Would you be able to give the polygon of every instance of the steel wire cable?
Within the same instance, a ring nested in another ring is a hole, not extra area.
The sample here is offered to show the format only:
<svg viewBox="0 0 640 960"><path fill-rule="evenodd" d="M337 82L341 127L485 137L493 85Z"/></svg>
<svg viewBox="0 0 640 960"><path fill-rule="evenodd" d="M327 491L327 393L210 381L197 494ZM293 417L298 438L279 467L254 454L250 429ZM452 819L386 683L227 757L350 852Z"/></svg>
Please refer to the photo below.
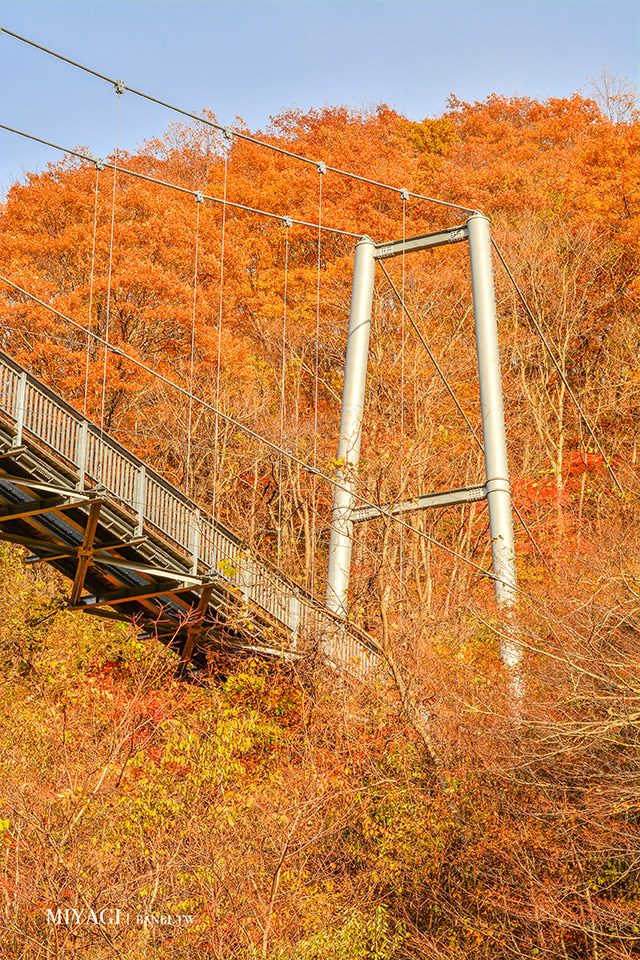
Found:
<svg viewBox="0 0 640 960"><path fill-rule="evenodd" d="M221 236L220 269L218 315L217 336L217 352L215 405L216 409L214 431L214 449L212 487L212 500L211 513L212 519L215 523L218 470L219 435L219 416L218 412L220 405L221 357L221 345L224 298L224 273L226 230L226 202L228 175L228 153L225 149Z"/></svg>
<svg viewBox="0 0 640 960"><path fill-rule="evenodd" d="M94 215L92 241L89 302L88 313L88 324L90 330L92 326L92 315L94 283L95 260L97 225L98 198L99 180L99 170L96 166L95 176L94 199ZM87 411L88 389L90 357L90 336L87 336L85 371L84 400L84 414L86 417Z"/></svg>
<svg viewBox="0 0 640 960"><path fill-rule="evenodd" d="M180 186L174 183L114 164L100 158L85 154L79 151L62 146L56 143L7 125L0 123L0 129L44 145L89 163L96 164L119 173L159 185L175 191L193 196L202 193L202 199L223 205L281 222L288 222L318 230L318 224L263 210ZM323 230L339 235L360 239L361 234L329 226L323 226Z"/></svg>
<svg viewBox="0 0 640 960"><path fill-rule="evenodd" d="M59 337L52 334L22 327L18 328L7 323L0 321L0 328L12 333L26 333L31 336L47 341L58 342L68 347L84 347L84 340L71 340L65 337ZM135 437L141 437L167 444L172 442L168 439L157 434L150 434L139 431L134 431L119 427L110 427L110 432L120 432L129 434ZM553 573L549 565L532 535L515 502L512 501L513 508L524 529L548 570ZM252 459L252 455L245 453L234 453L227 451L225 456L237 456ZM209 450L207 446L192 445L192 449ZM266 458L262 458L259 462L271 462Z"/></svg>
<svg viewBox="0 0 640 960"><path fill-rule="evenodd" d="M189 372L189 392L193 394L194 380L194 370L196 323L197 291L200 223L200 198L196 195L196 216L194 262L193 293L191 327L190 359ZM185 485L186 495L189 496L189 486L191 478L192 426L193 400L190 396L188 410L187 450L186 457L186 478Z"/></svg>
<svg viewBox="0 0 640 960"><path fill-rule="evenodd" d="M413 318L405 302L404 298L389 275L389 273L382 260L378 260L381 269L388 281L390 286L397 298L409 322L413 328L439 376L456 406L479 448L484 454L484 448L480 439L448 381L447 377L426 340L420 328Z"/></svg>
<svg viewBox="0 0 640 960"><path fill-rule="evenodd" d="M196 197L199 192L135 171L108 162L56 144L4 124L0 124L1 129L40 143L95 165L101 164L104 168L113 169L114 175L121 173L166 187ZM602 456L608 470L620 492L624 496L624 491L586 416L582 410L546 339L505 261L499 248L492 237L492 243L531 320L540 336L582 419ZM202 199L281 221L286 224L290 223L319 230L321 225L262 210L202 193ZM403 303L403 308L451 396L480 448L484 449L466 414L456 398L421 332ZM529 538L548 567L548 565L515 503L514 509ZM359 234L323 225L321 229L340 235L359 238ZM378 261L397 298L402 302L402 299L382 262Z"/></svg>
<svg viewBox="0 0 640 960"><path fill-rule="evenodd" d="M591 425L575 395L540 325L529 306L527 301L495 240L491 239L492 244L530 320L541 339L546 350L553 364L589 433L602 457L605 465L609 473L620 493L625 497L625 493L610 463L610 459L605 453Z"/></svg>
<svg viewBox="0 0 640 960"><path fill-rule="evenodd" d="M287 308L288 291L289 253L289 227L285 224L285 249L283 303L282 344L280 399L280 447L284 449L285 413L286 367ZM282 492L284 463L282 453L279 453L279 462L278 505L277 546L277 557L279 562L281 555L282 511Z"/></svg>
<svg viewBox="0 0 640 960"><path fill-rule="evenodd" d="M5 34L112 85L118 90L132 94L174 112L222 132L298 161L318 167L319 162L245 133L232 126L221 124L208 118L176 106L127 85L121 80L110 77L69 58L9 29L0 27L0 32ZM403 193L405 189L324 164L324 170L374 186L399 193ZM409 196L422 201L466 212L473 213L475 209L437 198L431 197L408 191Z"/></svg>
<svg viewBox="0 0 640 960"><path fill-rule="evenodd" d="M115 86L119 103L121 93L126 91L215 129L294 159L319 167L318 161L300 155L246 134L232 127L225 126L161 100L105 75L8 29L0 27L0 32L12 37ZM602 457L608 471L620 493L624 496L624 491L589 421L579 403L547 340L493 237L492 243L511 282L567 390L582 420ZM1 123L0 128L83 160L97 165L97 158L72 150ZM182 192L194 195L198 193L165 181L103 161L103 166L114 170L114 192L116 174L119 172ZM403 193L404 189L330 166L323 166L328 171L385 189ZM475 212L472 208L407 191L408 195L417 199L468 212ZM287 222L281 215L240 204L226 201L229 206L262 216ZM359 234L324 226L325 230L341 235L357 238ZM291 218L290 223L320 229L320 225ZM478 438L456 398L452 396L477 442ZM514 509L536 548L540 552L515 504ZM411 322L435 364L436 362L413 320L409 315ZM205 195L204 199L219 203L226 203L215 196ZM382 262L382 268L390 283L394 286ZM443 381L451 394L450 389L443 376Z"/></svg>
<svg viewBox="0 0 640 960"><path fill-rule="evenodd" d="M491 570L487 570L443 543L407 523L381 505L346 487L334 478L330 477L292 453L225 412L216 410L215 406L197 395L193 395L193 400L249 436L295 463L306 472L326 482L331 486L351 493L362 505L375 509L383 516L473 568L478 575L511 586ZM94 339L115 354L125 359L188 399L189 390L160 373L114 344L109 343L102 337L34 295L4 275L0 273L0 280L18 292ZM512 587L516 592L530 601L535 602L534 598L519 587Z"/></svg>
<svg viewBox="0 0 640 960"><path fill-rule="evenodd" d="M484 447L444 373L420 329L406 305L404 295L399 292L382 261L378 261L383 272L402 308L434 366L439 376L465 422L473 438L484 457ZM512 498L512 505L518 519L535 549L541 558L546 568L551 572L551 568L518 507Z"/></svg>
<svg viewBox="0 0 640 960"><path fill-rule="evenodd" d="M84 347L84 340L71 340L65 337L59 337L50 333L22 327L18 328L7 323L0 321L0 328L12 333L24 333L42 340L57 342L71 348L76 347ZM167 445L176 442L170 438L137 430L132 430L122 427L110 426L110 433L123 433L133 437L152 440ZM226 450L225 456L229 457L234 456L252 461L256 459L253 454L230 451ZM539 548L529 532L528 528L520 516L517 506L514 502L513 507L525 530L531 538L536 549L540 552ZM210 446L192 444L192 448L204 451L210 450ZM543 554L539 554L546 567L552 572ZM270 463L269 458L265 457L257 460L261 463ZM280 455L284 454L284 449Z"/></svg>
<svg viewBox="0 0 640 960"><path fill-rule="evenodd" d="M317 248L316 281L316 301L314 351L314 382L313 405L313 463L314 471L317 467L318 439L319 366L320 299L321 279L322 215L323 167L318 167L319 184L318 203L318 225ZM311 556L311 592L315 593L315 564L316 540L317 488L317 477L315 472L312 477Z"/></svg>
<svg viewBox="0 0 640 960"><path fill-rule="evenodd" d="M109 249L107 291L105 327L105 336L106 342L105 346L102 379L101 415L100 419L100 440L102 441L104 428L108 358L108 347L110 331L112 288L112 275L115 215L117 170L114 166L113 175L112 201ZM121 96L118 91L115 134L115 155L117 160L119 148L119 132L120 118ZM103 465L101 456L99 478L97 479L102 480L102 471Z"/></svg>
<svg viewBox="0 0 640 960"><path fill-rule="evenodd" d="M405 498L404 483L405 431L405 313L401 309L400 314L401 364L400 428L400 475L399 479L400 497ZM401 527L399 534L399 586L400 590L399 623L401 631L403 626L404 601L404 531ZM405 304L406 262L406 253L405 249L406 235L406 195L402 194L402 241L403 245L401 258L402 276L402 303Z"/></svg>

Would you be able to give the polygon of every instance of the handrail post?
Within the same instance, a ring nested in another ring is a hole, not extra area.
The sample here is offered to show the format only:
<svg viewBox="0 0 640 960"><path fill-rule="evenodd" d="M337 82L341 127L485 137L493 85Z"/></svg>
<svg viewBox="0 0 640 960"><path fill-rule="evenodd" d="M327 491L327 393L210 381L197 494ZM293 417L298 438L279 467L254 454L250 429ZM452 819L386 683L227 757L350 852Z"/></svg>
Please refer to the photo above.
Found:
<svg viewBox="0 0 640 960"><path fill-rule="evenodd" d="M17 389L15 399L15 409L14 418L16 421L17 430L13 442L13 447L16 448L22 445L23 432L26 410L26 399L27 377L26 371L22 371L19 376Z"/></svg>
<svg viewBox="0 0 640 960"><path fill-rule="evenodd" d="M253 583L254 572L252 568L252 562L249 557L243 554L238 565L240 576L240 589L244 602L248 604L251 598L251 590Z"/></svg>
<svg viewBox="0 0 640 960"><path fill-rule="evenodd" d="M298 592L294 588L289 595L289 609L288 626L290 631L292 642L292 648L296 651L298 644L298 640L300 625L300 600Z"/></svg>
<svg viewBox="0 0 640 960"><path fill-rule="evenodd" d="M348 332L337 463L330 536L326 597L326 606L342 617L346 616L353 538L352 512L355 505L354 489L360 451L373 296L375 261L375 245L369 237L365 236L356 244L349 326Z"/></svg>
<svg viewBox="0 0 640 960"><path fill-rule="evenodd" d="M197 508L190 513L190 538L189 546L192 562L192 573L197 574L199 561L200 535L200 513Z"/></svg>
<svg viewBox="0 0 640 960"><path fill-rule="evenodd" d="M80 425L77 434L76 457L75 463L78 468L78 472L79 478L76 487L79 490L84 490L85 484L85 477L87 472L88 454L88 420L83 420Z"/></svg>
<svg viewBox="0 0 640 960"><path fill-rule="evenodd" d="M146 501L146 471L144 466L140 466L137 470L136 474L134 496L137 521L136 525L135 536L138 537L143 535L143 531Z"/></svg>

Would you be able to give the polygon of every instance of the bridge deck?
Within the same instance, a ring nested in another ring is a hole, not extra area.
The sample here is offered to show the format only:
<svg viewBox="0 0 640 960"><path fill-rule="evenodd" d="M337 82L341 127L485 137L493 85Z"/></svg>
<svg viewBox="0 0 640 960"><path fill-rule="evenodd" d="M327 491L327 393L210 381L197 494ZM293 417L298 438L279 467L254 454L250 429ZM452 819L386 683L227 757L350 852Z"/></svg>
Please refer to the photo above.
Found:
<svg viewBox="0 0 640 960"><path fill-rule="evenodd" d="M357 676L365 676L378 662L365 639L334 616L308 593L266 561L251 554L233 532L204 513L198 506L5 354L0 351L0 539L22 544L32 552L28 559L48 562L72 581L70 607L90 613L135 622L141 630L180 650L182 662L205 662L207 651L216 647L292 659L321 645L324 653L334 664Z"/></svg>

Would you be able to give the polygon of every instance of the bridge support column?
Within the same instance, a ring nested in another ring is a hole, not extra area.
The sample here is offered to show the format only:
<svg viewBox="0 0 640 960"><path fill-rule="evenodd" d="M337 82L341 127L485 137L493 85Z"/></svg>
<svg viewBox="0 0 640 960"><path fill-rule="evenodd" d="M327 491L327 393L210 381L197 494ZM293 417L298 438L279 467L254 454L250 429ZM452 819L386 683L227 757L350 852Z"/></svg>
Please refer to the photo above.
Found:
<svg viewBox="0 0 640 960"><path fill-rule="evenodd" d="M326 602L328 608L343 617L347 615L347 596L349 583L353 537L353 524L352 515L355 504L354 490L360 451L373 296L375 261L375 245L366 235L356 244L349 326L347 344L336 475L338 485L334 489L334 493L329 550Z"/></svg>
<svg viewBox="0 0 640 960"><path fill-rule="evenodd" d="M467 222L470 255L473 299L485 459L486 485L489 514L495 596L499 604L513 607L516 597L516 572L511 499L507 457L506 438L492 262L490 227L488 219L482 213L473 213ZM521 651L516 642L503 643L501 655L506 666L515 667L521 661Z"/></svg>

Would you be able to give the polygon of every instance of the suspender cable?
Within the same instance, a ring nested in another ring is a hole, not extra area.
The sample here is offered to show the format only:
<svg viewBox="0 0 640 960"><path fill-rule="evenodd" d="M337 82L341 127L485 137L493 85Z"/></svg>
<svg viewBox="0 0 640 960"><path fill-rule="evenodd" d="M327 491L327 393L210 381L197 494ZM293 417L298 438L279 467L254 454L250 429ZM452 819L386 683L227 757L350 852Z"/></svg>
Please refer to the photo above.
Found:
<svg viewBox="0 0 640 960"><path fill-rule="evenodd" d="M318 410L319 388L319 340L320 318L320 284L322 233L322 199L323 177L326 168L325 164L318 164L319 183L318 206L317 260L316 271L316 316L314 350L314 396L313 405L314 409L313 432L313 466L315 471L317 467L318 437ZM317 504L317 478L314 472L312 480L311 551L311 593L315 592L316 524Z"/></svg>
<svg viewBox="0 0 640 960"><path fill-rule="evenodd" d="M121 98L121 90L116 86L117 101L116 120L115 143L114 155L116 159L116 164L113 169L112 205L111 216L108 272L106 313L105 320L105 346L102 379L101 417L100 422L100 438L102 442L104 428L108 356L109 349L112 273L116 191L118 150L119 144L119 129ZM101 455L99 480L102 480L103 457ZM104 446L101 442L101 450L104 450Z"/></svg>
<svg viewBox="0 0 640 960"><path fill-rule="evenodd" d="M96 242L97 224L97 216L100 166L96 163L94 194L94 207L93 230L91 261L90 284L88 318L88 327L90 331L92 327L92 315L94 283ZM91 338L89 333L87 339L85 370L84 399L83 411L85 416L87 415L88 387L89 378L90 348Z"/></svg>
<svg viewBox="0 0 640 960"><path fill-rule="evenodd" d="M400 309L400 322L401 352L400 356L401 376L400 407L400 498L404 497L404 465L405 443L405 348L405 314L403 309ZM399 618L401 627L403 622L404 572L404 530L400 527L399 536L399 565L400 597ZM406 238L406 195L402 194L402 235L403 245L401 261L402 271L402 306L405 302L406 272L406 259L404 246Z"/></svg>
<svg viewBox="0 0 640 960"><path fill-rule="evenodd" d="M162 180L121 167L51 142L0 123L1 129L40 143L93 164L102 163L103 167L114 170L114 178L118 172L186 193L196 194L196 192ZM542 339L579 412L581 417L604 460L606 466L620 492L624 492L600 444L564 376L546 340L506 264L498 247L492 239L493 245L530 317ZM298 225L320 229L320 225L253 208L226 200L226 196L222 199L205 194L204 199L227 206L253 213L283 222L289 221ZM462 408L450 388L420 331L404 305L404 310L431 358L473 436L482 450L482 445ZM549 567L517 506L513 503L514 509L529 538L547 567ZM361 234L357 234L324 225L322 229L340 235L359 238ZM399 295L384 265L380 263L384 273L397 296ZM409 195L418 199L430 199L410 192ZM466 210L471 208L457 207L459 209ZM444 204L450 206L458 205Z"/></svg>
<svg viewBox="0 0 640 960"><path fill-rule="evenodd" d="M212 520L215 520L218 469L219 437L220 382L221 378L221 345L223 312L224 272L226 222L226 208L228 165L228 146L225 144L224 165L223 199L222 214L220 267L219 300L217 338L217 355L216 374L214 446L212 489L212 506L211 510Z"/></svg>
<svg viewBox="0 0 640 960"><path fill-rule="evenodd" d="M285 222L285 251L284 274L283 309L282 338L281 377L280 390L281 394L280 411L280 443L281 451L279 455L278 507L277 540L277 557L279 562L281 555L282 503L283 459L285 416L286 363L287 308L289 251L289 226Z"/></svg>
<svg viewBox="0 0 640 960"><path fill-rule="evenodd" d="M194 372L196 311L197 299L198 260L199 248L199 235L200 205L202 201L202 194L196 194L196 219L194 265L193 292L191 332L190 357L189 390L188 426L187 433L187 454L185 487L186 495L189 496L190 490L192 437L191 439L192 421Z"/></svg>
<svg viewBox="0 0 640 960"><path fill-rule="evenodd" d="M624 491L611 465L610 460L605 453L592 427L576 397L566 377L557 360L550 344L529 306L522 292L499 247L492 238L492 244L530 320L541 339L546 350L553 364L576 408L581 419L588 431L603 459L605 466L619 491L624 497Z"/></svg>

